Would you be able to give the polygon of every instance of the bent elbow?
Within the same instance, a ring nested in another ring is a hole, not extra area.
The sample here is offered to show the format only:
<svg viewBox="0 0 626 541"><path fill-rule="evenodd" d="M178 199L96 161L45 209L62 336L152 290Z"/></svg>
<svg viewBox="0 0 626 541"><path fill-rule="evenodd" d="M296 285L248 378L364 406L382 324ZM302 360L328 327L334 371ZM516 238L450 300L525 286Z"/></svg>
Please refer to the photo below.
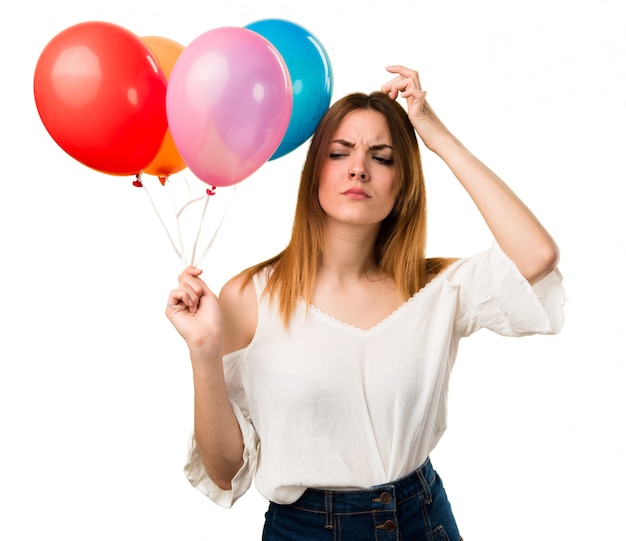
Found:
<svg viewBox="0 0 626 541"><path fill-rule="evenodd" d="M243 458L240 461L223 464L219 467L215 467L211 468L208 464L205 464L205 470L210 478L216 486L225 491L230 491L232 488L232 482L238 472L244 465Z"/></svg>
<svg viewBox="0 0 626 541"><path fill-rule="evenodd" d="M560 258L560 253L557 245L553 242L550 242L541 247L535 247L533 250L533 257L522 273L531 285L539 281L550 274L557 268Z"/></svg>
<svg viewBox="0 0 626 541"><path fill-rule="evenodd" d="M212 478L213 481L218 488L224 491L230 491L232 488L232 477L231 479L221 478Z"/></svg>

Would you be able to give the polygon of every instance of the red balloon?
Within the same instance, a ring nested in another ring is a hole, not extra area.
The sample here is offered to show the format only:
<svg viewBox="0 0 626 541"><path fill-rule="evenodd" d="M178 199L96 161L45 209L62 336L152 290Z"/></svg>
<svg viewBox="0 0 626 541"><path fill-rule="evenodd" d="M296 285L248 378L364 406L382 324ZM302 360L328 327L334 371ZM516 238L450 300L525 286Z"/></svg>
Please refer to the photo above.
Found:
<svg viewBox="0 0 626 541"><path fill-rule="evenodd" d="M138 173L154 159L159 150L168 126L165 105L167 81L150 48L138 36L119 26L104 22L84 22L68 28L53 38L44 49L37 62L34 77L34 92L37 109L45 127L59 146L79 162L99 171L116 175L130 175Z"/></svg>

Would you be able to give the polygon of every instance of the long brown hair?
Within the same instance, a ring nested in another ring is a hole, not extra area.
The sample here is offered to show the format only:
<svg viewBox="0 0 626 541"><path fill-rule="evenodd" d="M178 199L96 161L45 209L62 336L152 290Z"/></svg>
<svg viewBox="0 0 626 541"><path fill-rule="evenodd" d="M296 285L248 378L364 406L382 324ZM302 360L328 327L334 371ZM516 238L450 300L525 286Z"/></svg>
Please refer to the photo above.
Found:
<svg viewBox="0 0 626 541"><path fill-rule="evenodd" d="M286 325L301 298L309 302L313 291L317 270L322 262L324 231L324 212L319 202L318 191L321 170L327 158L334 135L345 116L352 111L361 109L379 111L386 119L394 152L396 203L390 214L383 220L375 244L375 258L381 272L392 278L403 298L408 298L425 286L428 275L439 272L445 265L447 260L439 259L426 261L425 256L426 232L426 199L420 153L415 131L405 111L400 104L382 92L374 92L368 95L363 93L349 94L332 105L320 122L313 138L302 170L291 239L286 248L276 256L244 271L244 285L255 274L269 266L273 267L265 291L275 301Z"/></svg>

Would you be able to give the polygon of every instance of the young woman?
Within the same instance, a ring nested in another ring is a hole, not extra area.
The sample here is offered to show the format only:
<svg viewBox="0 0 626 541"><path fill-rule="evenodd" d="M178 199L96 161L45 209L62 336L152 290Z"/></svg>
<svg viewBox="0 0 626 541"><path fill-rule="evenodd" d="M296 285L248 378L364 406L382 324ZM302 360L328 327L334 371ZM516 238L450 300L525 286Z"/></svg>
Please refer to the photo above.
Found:
<svg viewBox="0 0 626 541"><path fill-rule="evenodd" d="M166 314L189 345L195 392L194 438L186 473L191 483L219 504L229 508L249 487L254 476L257 489L270 501L263 540L302 540L461 539L441 481L428 458L445 429L448 382L460 338L484 327L506 336L558 332L562 322L563 292L557 266L558 250L552 238L515 194L452 135L427 104L417 73L400 65L387 68L395 77L372 95L350 94L330 107L314 135L302 173L291 241L282 253L238 275L225 285L218 299L200 278L200 269L186 268L169 297ZM474 201L494 236L493 246L483 253L464 259L425 259L426 225L425 191L416 132L426 147L443 159ZM396 101L399 96L406 100L406 110Z"/></svg>

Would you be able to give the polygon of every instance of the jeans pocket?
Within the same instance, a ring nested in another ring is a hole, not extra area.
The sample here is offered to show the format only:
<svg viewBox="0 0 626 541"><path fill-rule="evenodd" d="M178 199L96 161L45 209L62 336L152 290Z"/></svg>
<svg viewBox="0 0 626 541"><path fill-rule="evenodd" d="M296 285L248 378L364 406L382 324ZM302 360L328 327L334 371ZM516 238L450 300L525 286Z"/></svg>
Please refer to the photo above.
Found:
<svg viewBox="0 0 626 541"><path fill-rule="evenodd" d="M445 526L439 525L433 531L433 537L434 541L451 541L444 527ZM459 541L463 541L463 537L459 537Z"/></svg>
<svg viewBox="0 0 626 541"><path fill-rule="evenodd" d="M433 529L433 540L436 541L451 541L444 528L442 525L439 525Z"/></svg>

